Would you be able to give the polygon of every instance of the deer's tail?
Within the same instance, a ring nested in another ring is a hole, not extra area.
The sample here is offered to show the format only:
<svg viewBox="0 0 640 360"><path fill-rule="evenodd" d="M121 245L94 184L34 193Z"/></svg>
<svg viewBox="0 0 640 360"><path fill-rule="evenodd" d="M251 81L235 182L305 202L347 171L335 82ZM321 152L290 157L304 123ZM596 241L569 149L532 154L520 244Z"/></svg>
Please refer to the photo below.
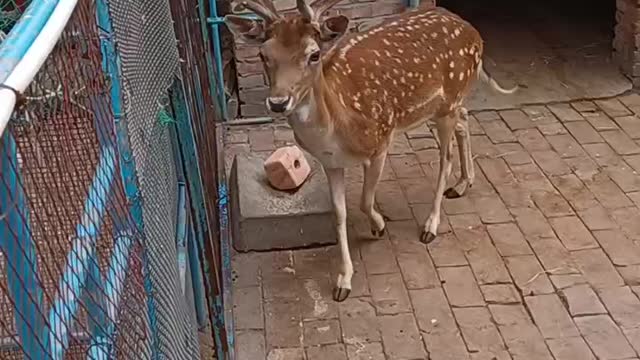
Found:
<svg viewBox="0 0 640 360"><path fill-rule="evenodd" d="M481 60L478 67L478 71L480 79L488 84L495 90L503 94L512 94L516 92L521 86L517 85L512 88L508 89L503 88L495 79L488 74L484 68L482 61Z"/></svg>

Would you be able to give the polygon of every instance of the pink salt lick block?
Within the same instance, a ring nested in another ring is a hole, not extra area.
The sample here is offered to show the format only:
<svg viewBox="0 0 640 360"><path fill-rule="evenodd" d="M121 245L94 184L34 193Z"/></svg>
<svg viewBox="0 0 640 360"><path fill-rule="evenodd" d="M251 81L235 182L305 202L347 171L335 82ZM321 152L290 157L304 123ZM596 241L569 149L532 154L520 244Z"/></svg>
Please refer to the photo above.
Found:
<svg viewBox="0 0 640 360"><path fill-rule="evenodd" d="M298 188L306 180L310 173L310 166L305 157L303 152L296 146L288 146L277 149L265 162L264 167L269 183L275 188L279 190L290 190Z"/></svg>

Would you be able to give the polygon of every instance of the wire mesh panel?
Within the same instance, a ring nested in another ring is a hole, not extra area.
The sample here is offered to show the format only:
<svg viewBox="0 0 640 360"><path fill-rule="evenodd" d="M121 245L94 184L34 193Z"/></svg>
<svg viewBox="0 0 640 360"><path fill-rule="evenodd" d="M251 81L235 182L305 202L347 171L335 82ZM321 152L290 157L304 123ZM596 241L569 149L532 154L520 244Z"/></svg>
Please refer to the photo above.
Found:
<svg viewBox="0 0 640 360"><path fill-rule="evenodd" d="M55 49L25 93L23 106L14 113L10 129L0 140L0 160L2 167L0 186L0 234L3 255L0 267L0 306L0 359L44 358L108 358L122 354L150 354L149 334L142 262L144 234L130 216L119 173L108 80L104 77L95 3L81 0Z"/></svg>
<svg viewBox="0 0 640 360"><path fill-rule="evenodd" d="M184 196L182 181L190 175L191 164L184 165L170 114L178 108L189 108L199 119L211 109L206 67L200 63L197 68L202 71L184 87L175 85L180 72L179 59L169 0L81 0L55 49L20 100L9 127L0 140L0 304L0 359L157 359L199 359L198 326L203 306L195 303L198 277L190 274L201 269L197 266L185 272L180 266L181 247L191 235L190 224L198 224L198 236L206 236L210 245L215 241L215 217L190 220L182 210L196 198L204 208L203 188ZM28 1L0 0L0 12L24 11ZM198 146L208 152L204 159L213 161L206 170L215 174L215 147L199 138ZM208 249L213 273L220 267L216 246ZM199 182L210 179L214 187L206 187L206 197L215 192L215 179L197 172ZM6 29L16 28L29 19L22 18L17 22L6 21ZM197 250L189 248L189 257L198 258ZM217 280L212 283L218 295L221 290ZM201 32L197 32L196 41L205 42ZM206 215L215 210L215 204L207 208ZM193 15L191 7L179 10ZM194 41L184 36L179 40Z"/></svg>

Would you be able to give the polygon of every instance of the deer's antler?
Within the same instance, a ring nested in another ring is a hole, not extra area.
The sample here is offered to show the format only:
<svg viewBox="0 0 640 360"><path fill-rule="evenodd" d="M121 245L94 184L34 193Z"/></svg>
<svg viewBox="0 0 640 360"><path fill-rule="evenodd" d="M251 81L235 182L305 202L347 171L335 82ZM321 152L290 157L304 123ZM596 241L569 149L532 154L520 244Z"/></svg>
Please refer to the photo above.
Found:
<svg viewBox="0 0 640 360"><path fill-rule="evenodd" d="M297 0L296 2L298 10L303 16L311 21L318 21L320 17L328 10L334 6L342 0L317 0L310 5L309 5L303 0Z"/></svg>
<svg viewBox="0 0 640 360"><path fill-rule="evenodd" d="M251 0L247 1L240 1L239 5L252 11L257 15L266 21L273 22L280 18L280 16L277 12L275 6L271 0Z"/></svg>

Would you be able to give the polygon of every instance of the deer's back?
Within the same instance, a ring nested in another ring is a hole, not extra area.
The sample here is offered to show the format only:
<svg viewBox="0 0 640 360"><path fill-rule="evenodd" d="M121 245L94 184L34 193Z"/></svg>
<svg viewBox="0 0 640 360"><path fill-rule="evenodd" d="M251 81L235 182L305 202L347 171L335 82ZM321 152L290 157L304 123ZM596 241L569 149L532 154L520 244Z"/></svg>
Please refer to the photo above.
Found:
<svg viewBox="0 0 640 360"><path fill-rule="evenodd" d="M370 123L371 131L383 136L396 128L407 127L426 117L443 115L461 101L475 78L483 47L482 40L475 28L461 18L445 9L438 7L407 12L382 24L343 40L330 61L325 64L325 75L341 103L363 118L358 120Z"/></svg>

